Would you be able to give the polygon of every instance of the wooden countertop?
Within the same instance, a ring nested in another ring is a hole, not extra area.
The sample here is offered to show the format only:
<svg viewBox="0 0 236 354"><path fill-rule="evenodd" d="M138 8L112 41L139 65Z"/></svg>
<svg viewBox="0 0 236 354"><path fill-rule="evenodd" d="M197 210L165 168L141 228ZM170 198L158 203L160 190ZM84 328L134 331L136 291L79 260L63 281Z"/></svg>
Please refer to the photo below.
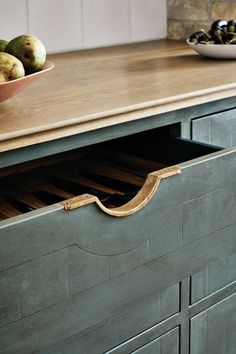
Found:
<svg viewBox="0 0 236 354"><path fill-rule="evenodd" d="M20 94L0 104L0 152L7 151L18 148L115 124L185 107L236 95L236 61L205 59L201 57L188 47L186 43L166 40L68 53L48 56L54 62L55 68L41 79L26 89Z"/></svg>

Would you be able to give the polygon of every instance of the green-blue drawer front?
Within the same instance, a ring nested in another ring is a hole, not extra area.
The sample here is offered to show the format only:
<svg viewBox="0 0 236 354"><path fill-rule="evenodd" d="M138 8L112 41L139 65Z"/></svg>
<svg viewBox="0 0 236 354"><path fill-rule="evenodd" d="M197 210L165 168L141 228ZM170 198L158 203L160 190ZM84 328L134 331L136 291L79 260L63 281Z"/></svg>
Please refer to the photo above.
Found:
<svg viewBox="0 0 236 354"><path fill-rule="evenodd" d="M61 206L56 205L4 221L0 223L0 253L1 285L0 340L2 353L31 353L54 347L59 343L80 334L84 336L98 326L104 330L100 329L101 338L87 337L87 344L96 349L98 353L112 348L111 342L99 345L105 334L106 323L126 308L166 291L173 286L175 290L170 295L174 305L173 309L163 317L170 316L178 309L178 283L183 279L207 268L212 264L219 264L227 257L236 253L236 148L219 152L181 164L181 174L163 180L152 198L146 206L134 215L122 218L118 218L106 215L96 206L92 204L67 212ZM113 344L117 345L128 338L121 333L131 325L124 321L124 328L114 332ZM135 329L141 333L147 326L146 320ZM157 315L153 322L157 323L164 318Z"/></svg>

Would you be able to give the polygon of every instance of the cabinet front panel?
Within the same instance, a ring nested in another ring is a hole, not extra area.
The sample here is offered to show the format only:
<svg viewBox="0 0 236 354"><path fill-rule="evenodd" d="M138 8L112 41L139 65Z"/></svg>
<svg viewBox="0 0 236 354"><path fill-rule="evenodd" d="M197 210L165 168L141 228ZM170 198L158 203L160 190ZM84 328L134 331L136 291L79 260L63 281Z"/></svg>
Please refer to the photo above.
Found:
<svg viewBox="0 0 236 354"><path fill-rule="evenodd" d="M179 281L208 267L213 263L218 263L235 253L236 217L236 190L235 186L236 170L236 149L217 151L213 148L171 137L168 141L167 148L157 146L156 141L161 142L161 138L153 133L151 146L150 135L146 135L147 147L145 152L139 138L129 144L135 154L138 150L152 160L159 151L168 165L180 164L181 173L169 176L161 180L147 204L130 216L116 217L109 215L93 202L67 211L60 204L56 204L1 221L0 226L0 268L2 273L4 284L0 291L8 300L2 306L4 319L0 330L1 344L6 353L29 353L50 348L53 353L57 344L69 338L73 341L77 335L90 339L89 332L101 325L100 339L98 333L97 342L105 339L104 349L108 350L147 330L164 319L168 318L179 311ZM178 321L168 326L131 349L137 350L171 329L179 325ZM139 302L146 301L152 297L151 302L139 307ZM91 348L98 348L95 341ZM112 338L111 343L105 338ZM110 329L113 333L108 336Z"/></svg>
<svg viewBox="0 0 236 354"><path fill-rule="evenodd" d="M111 317L89 328L55 344L42 348L40 353L44 354L81 353L97 354L119 345L123 348L122 343L130 338L134 337L147 330L151 327L156 325L161 327L163 323L162 321L179 312L179 288L180 290L179 284L177 284L168 288L162 292L151 296L147 296L144 300L134 302L129 306L119 311Z"/></svg>
<svg viewBox="0 0 236 354"><path fill-rule="evenodd" d="M231 284L231 283L236 281L236 253L226 259L220 264L216 266L212 266L201 272L195 273L197 274L192 275L191 280L191 302L192 304L200 300L209 295L210 295L224 287Z"/></svg>
<svg viewBox="0 0 236 354"><path fill-rule="evenodd" d="M154 340L137 350L131 353L136 354L179 354L179 328L176 328L162 336Z"/></svg>
<svg viewBox="0 0 236 354"><path fill-rule="evenodd" d="M196 316L191 319L191 347L190 354L235 354L236 342L235 330L236 326L236 293L226 299Z"/></svg>

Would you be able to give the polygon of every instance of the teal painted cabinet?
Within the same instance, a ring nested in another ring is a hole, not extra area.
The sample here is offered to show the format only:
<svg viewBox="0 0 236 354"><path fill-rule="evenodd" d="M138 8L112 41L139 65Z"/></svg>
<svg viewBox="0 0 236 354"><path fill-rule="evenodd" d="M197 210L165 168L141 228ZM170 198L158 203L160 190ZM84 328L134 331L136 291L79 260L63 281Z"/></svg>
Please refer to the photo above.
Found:
<svg viewBox="0 0 236 354"><path fill-rule="evenodd" d="M230 147L236 145L236 109L227 111L214 114L204 117L192 120L192 135L193 139L199 141L207 143L224 147Z"/></svg>
<svg viewBox="0 0 236 354"><path fill-rule="evenodd" d="M180 329L176 328L156 339L155 339L149 343L138 349L133 352L135 354L150 354L154 353L159 354L179 354L179 330Z"/></svg>
<svg viewBox="0 0 236 354"><path fill-rule="evenodd" d="M224 353L231 354L235 353L236 341L234 330L236 326L236 294L233 294L215 305L210 307L191 319L191 323L190 327L191 333L191 342L190 354L201 354L212 353L219 354Z"/></svg>
<svg viewBox="0 0 236 354"><path fill-rule="evenodd" d="M62 140L59 148L65 152L62 156L55 154L55 142L40 152L41 156L51 156L36 162L33 157L34 147L22 151L21 161L34 160L31 164L14 166L18 152L11 152L3 158L1 167L0 228L0 354L40 353L45 354L98 354L102 353L179 354L235 354L236 346L234 333L236 308L236 147L224 149L212 145L225 145L211 140L209 145L189 140L192 124L193 134L197 141L195 122L218 116L215 110L223 112L224 101L172 113L132 123L97 131L91 135L73 137L70 141ZM235 113L232 106L232 111L226 111L225 129L227 129L227 118ZM93 193L103 202L104 208L96 198L90 198ZM91 189L91 182L95 175L97 180ZM204 112L210 116L202 118ZM64 198L68 203L61 203ZM127 214L121 216L120 211Z"/></svg>

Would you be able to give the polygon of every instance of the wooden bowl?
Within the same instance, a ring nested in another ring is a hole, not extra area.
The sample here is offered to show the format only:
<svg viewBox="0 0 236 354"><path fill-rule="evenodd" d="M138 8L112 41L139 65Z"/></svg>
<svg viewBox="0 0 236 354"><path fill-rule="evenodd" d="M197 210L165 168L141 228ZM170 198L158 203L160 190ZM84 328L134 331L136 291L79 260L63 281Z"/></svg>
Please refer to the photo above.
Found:
<svg viewBox="0 0 236 354"><path fill-rule="evenodd" d="M19 93L26 87L35 81L39 79L54 67L54 64L50 61L46 60L46 61L42 70L32 74L25 76L21 78L10 81L4 82L5 83L0 83L0 103L14 96Z"/></svg>

